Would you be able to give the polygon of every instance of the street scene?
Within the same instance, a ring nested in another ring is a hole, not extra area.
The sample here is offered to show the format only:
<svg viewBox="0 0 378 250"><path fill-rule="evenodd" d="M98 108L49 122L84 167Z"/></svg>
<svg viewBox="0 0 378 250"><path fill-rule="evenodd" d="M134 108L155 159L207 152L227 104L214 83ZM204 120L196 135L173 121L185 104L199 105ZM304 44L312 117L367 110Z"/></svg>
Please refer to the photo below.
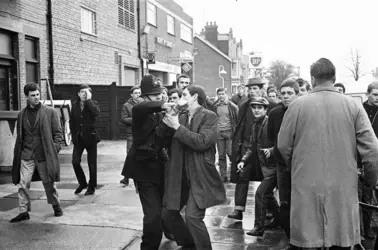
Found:
<svg viewBox="0 0 378 250"><path fill-rule="evenodd" d="M276 250L355 250L378 249L378 57L378 35L373 32L378 4L373 0L358 3L320 0L312 4L294 0L280 1L224 0L1 0L0 5L0 249L60 249L223 250L259 249Z"/></svg>

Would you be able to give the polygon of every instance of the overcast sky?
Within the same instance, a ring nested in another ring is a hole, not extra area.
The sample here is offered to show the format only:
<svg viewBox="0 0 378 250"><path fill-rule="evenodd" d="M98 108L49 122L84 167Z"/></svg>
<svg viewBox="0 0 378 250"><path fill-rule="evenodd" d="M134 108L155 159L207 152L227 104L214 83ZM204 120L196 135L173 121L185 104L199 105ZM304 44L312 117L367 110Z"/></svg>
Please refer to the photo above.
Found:
<svg viewBox="0 0 378 250"><path fill-rule="evenodd" d="M346 68L349 59L350 49L358 48L363 58L363 66L365 71L370 72L373 68L378 67L378 0L319 0L313 1L301 0L174 0L183 7L185 12L192 16L194 20L194 32L199 33L206 23L216 21L219 33L227 33L231 27L237 40L243 39L245 55L252 50L263 52L264 63L267 67L272 60L281 59L300 67L301 76L309 80L309 68L311 63L322 57L328 58L335 64L337 71L337 81L348 83L353 81ZM371 74L365 77L360 81L367 82L372 80Z"/></svg>

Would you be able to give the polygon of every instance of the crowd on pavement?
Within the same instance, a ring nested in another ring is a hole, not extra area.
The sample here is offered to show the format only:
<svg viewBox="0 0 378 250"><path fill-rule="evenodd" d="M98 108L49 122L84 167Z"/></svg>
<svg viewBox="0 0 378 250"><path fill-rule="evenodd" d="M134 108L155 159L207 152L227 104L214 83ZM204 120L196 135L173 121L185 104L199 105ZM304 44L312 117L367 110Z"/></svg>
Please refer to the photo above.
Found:
<svg viewBox="0 0 378 250"><path fill-rule="evenodd" d="M270 86L265 90L265 82L257 77L249 79L247 84L240 84L236 93L230 96L226 88L217 88L215 99L206 95L206 90L199 84L192 84L188 75L179 75L175 88L168 89L162 86L160 79L152 75L144 75L140 85L130 88L130 98L122 107L121 121L126 131L127 154L122 171L123 178L120 182L126 186L132 178L141 202L144 216L141 249L158 249L164 234L167 239L175 241L183 249L212 249L209 233L203 220L207 208L224 203L226 199L225 183L235 183L235 209L228 217L235 220L243 220L243 213L246 209L249 181L261 182L255 193L255 221L247 235L262 237L266 229L283 228L289 243L284 249L318 249L322 248L345 249L364 244L364 239L375 237L370 227L373 212L360 209L359 202L371 204L377 181L378 161L378 82L371 83L367 90L367 101L361 105L345 94L345 85L336 82L336 69L332 62L325 58L321 58L312 64L310 69L311 83L301 78L288 77L278 87ZM12 173L12 181L18 188L20 214L11 219L12 223L29 219L30 201L28 194L31 181L42 180L46 192L48 204L52 204L55 216L63 216L55 183L60 181L58 155L63 137L58 115L56 111L40 102L40 92L38 84L28 83L23 90L29 104L19 114L17 120L17 135ZM77 195L86 189L85 195L94 195L97 184L97 143L101 140L96 130L96 119L100 112L100 104L92 99L91 86L84 84L79 87L70 116L70 126L73 144L72 163L78 182ZM89 180L87 180L81 165L81 159L84 149L88 154ZM278 201L274 191L278 191ZM219 172L216 167L216 161L219 165Z"/></svg>

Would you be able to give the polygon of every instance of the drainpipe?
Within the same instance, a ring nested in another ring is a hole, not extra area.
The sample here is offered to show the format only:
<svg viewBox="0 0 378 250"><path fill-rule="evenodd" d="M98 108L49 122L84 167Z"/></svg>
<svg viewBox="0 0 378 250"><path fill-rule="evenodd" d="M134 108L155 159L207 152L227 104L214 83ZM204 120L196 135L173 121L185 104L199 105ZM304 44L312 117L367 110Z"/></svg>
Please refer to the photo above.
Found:
<svg viewBox="0 0 378 250"><path fill-rule="evenodd" d="M47 0L47 12L46 16L47 18L48 38L49 61L49 67L48 71L49 77L48 76L51 85L51 89L54 96L55 93L54 88L54 67L53 44L53 39L52 20L52 0Z"/></svg>
<svg viewBox="0 0 378 250"><path fill-rule="evenodd" d="M138 38L137 42L138 50L138 57L140 60L141 68L142 78L144 75L144 61L142 56L141 47L141 36L140 15L140 0L137 0L137 34Z"/></svg>

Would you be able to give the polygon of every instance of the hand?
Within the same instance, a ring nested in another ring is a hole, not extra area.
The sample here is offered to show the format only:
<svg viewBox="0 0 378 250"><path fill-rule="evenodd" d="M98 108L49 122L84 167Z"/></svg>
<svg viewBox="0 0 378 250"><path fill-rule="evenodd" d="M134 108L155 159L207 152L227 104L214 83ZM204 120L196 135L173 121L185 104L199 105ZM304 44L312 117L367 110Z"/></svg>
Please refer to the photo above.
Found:
<svg viewBox="0 0 378 250"><path fill-rule="evenodd" d="M88 89L85 90L86 94L86 100L87 100L91 99L92 95L90 90Z"/></svg>
<svg viewBox="0 0 378 250"><path fill-rule="evenodd" d="M237 166L237 170L238 168L237 172L242 172L244 167L245 162L244 164L244 162L240 162Z"/></svg>
<svg viewBox="0 0 378 250"><path fill-rule="evenodd" d="M265 153L265 156L267 159L270 158L270 150L268 149L262 149L260 150L263 151L264 155Z"/></svg>
<svg viewBox="0 0 378 250"><path fill-rule="evenodd" d="M169 127L170 127L176 130L180 127L179 118L178 120L178 115L172 115L167 113L167 115L166 113L163 119L163 122Z"/></svg>
<svg viewBox="0 0 378 250"><path fill-rule="evenodd" d="M171 114L173 110L175 105L177 104L173 103L165 102L167 103L164 103L161 107L164 111L165 109L165 113Z"/></svg>

